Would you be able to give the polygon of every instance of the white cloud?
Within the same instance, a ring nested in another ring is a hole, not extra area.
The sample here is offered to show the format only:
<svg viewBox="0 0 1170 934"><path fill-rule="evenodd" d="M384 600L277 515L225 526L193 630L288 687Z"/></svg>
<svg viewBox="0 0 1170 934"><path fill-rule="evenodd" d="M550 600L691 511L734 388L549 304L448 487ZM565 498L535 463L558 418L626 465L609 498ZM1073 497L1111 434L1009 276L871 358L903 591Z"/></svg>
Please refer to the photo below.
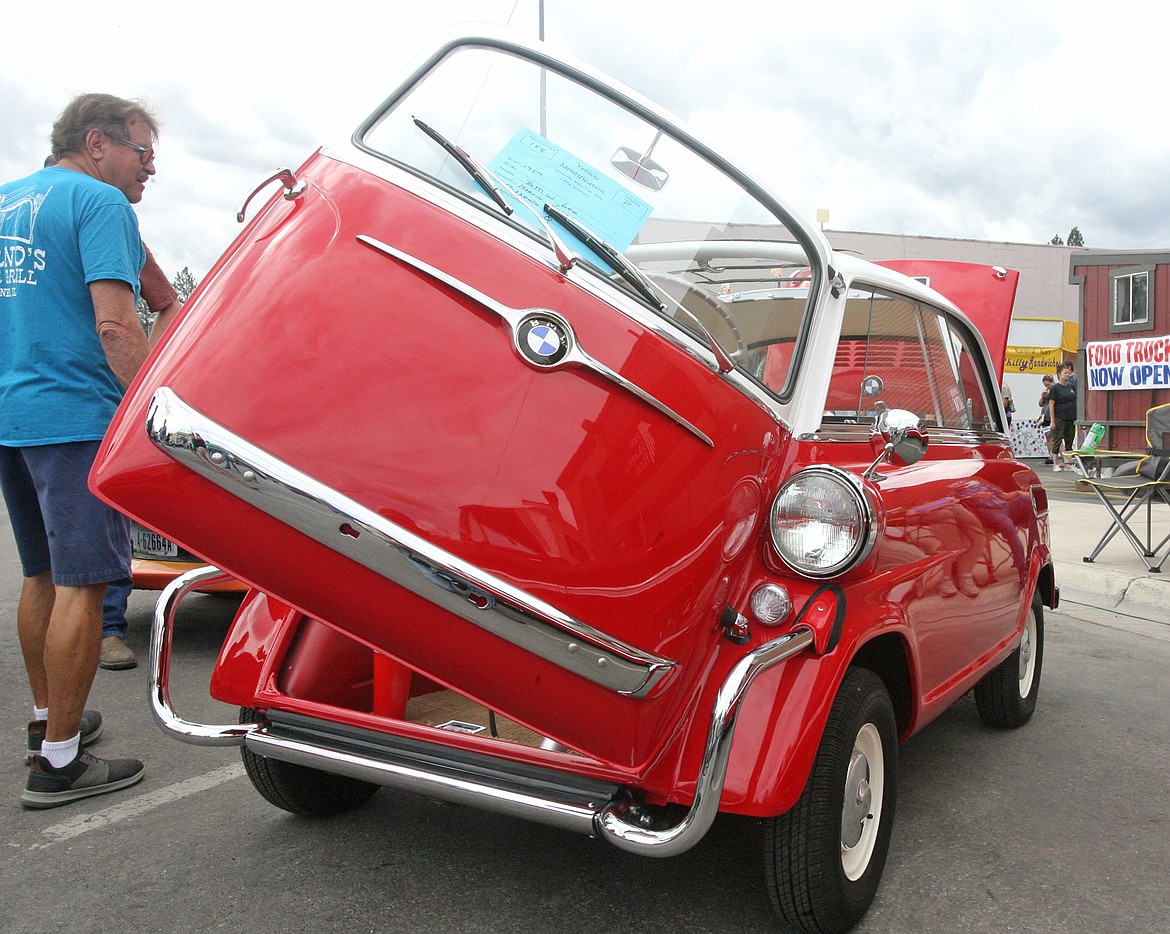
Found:
<svg viewBox="0 0 1170 934"><path fill-rule="evenodd" d="M826 6L755 0L642 4L601 0L586 4L545 0L548 39L676 113L732 156L758 169L808 215L828 207L833 227L898 233L1043 242L1078 225L1091 247L1170 247L1170 190L1161 179L1170 154L1170 132L1162 118L1161 47L1170 19L1164 8L1115 2L1108 17L1085 18L1073 4L993 0L974 6L898 0L880 4L845 0ZM238 230L234 214L246 195L278 165L296 166L445 27L470 19L510 25L535 38L538 0L452 0L408 6L337 0L325 7L289 1L276 6L218 0L150 8L115 0L95 6L64 0L55 4L52 27L25 5L5 13L6 47L0 61L0 179L17 178L40 164L54 117L74 93L91 89L151 100L165 118L155 180L139 208L144 235L170 275L186 264L201 277Z"/></svg>

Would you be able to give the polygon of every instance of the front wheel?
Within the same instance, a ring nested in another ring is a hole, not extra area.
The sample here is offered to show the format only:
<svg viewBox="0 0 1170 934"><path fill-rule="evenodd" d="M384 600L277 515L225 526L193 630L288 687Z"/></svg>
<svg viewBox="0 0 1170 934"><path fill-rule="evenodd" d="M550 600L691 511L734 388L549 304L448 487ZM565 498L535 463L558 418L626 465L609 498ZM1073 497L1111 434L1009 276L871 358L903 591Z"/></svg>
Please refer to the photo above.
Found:
<svg viewBox="0 0 1170 934"><path fill-rule="evenodd" d="M832 707L818 754L801 798L789 813L765 821L765 876L773 905L785 923L808 931L835 932L847 930L866 912L875 896L886 860L895 808L897 764L897 729L892 703L883 681L867 669L849 669Z"/></svg>
<svg viewBox="0 0 1170 934"><path fill-rule="evenodd" d="M358 807L370 798L381 786L371 783L259 755L242 746L241 754L247 774L257 791L274 806L301 816L324 817L340 814ZM240 723L255 722L257 714L249 708L240 708Z"/></svg>
<svg viewBox="0 0 1170 934"><path fill-rule="evenodd" d="M1016 650L977 684L974 692L978 714L987 725L1003 728L1017 728L1028 722L1036 707L1043 659L1044 637L1043 607L1037 594L1028 612L1020 644Z"/></svg>

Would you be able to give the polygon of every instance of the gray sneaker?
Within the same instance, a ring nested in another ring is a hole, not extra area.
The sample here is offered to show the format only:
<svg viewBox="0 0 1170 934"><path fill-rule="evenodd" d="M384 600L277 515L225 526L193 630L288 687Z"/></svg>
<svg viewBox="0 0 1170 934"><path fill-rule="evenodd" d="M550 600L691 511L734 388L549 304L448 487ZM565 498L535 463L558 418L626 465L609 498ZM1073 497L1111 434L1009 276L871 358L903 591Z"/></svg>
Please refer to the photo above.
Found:
<svg viewBox="0 0 1170 934"><path fill-rule="evenodd" d="M81 718L80 725L80 742L82 746L88 746L96 741L102 733L103 723L101 713L95 710L85 710ZM28 723L27 733L28 737L27 746L27 763L31 764L33 756L40 754L46 731L46 721L34 721Z"/></svg>
<svg viewBox="0 0 1170 934"><path fill-rule="evenodd" d="M130 786L140 781L144 774L143 762L132 758L103 760L82 749L73 761L59 769L52 767L45 757L38 755L33 758L21 802L24 807L40 809L55 807L88 797L106 793Z"/></svg>

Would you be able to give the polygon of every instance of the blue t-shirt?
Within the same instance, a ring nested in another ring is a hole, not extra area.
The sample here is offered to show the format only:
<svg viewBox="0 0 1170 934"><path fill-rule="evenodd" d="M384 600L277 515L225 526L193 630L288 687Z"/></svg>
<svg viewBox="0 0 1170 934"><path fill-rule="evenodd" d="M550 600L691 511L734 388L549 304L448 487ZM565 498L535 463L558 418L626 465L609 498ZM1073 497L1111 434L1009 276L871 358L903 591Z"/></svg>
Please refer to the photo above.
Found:
<svg viewBox="0 0 1170 934"><path fill-rule="evenodd" d="M139 275L146 257L134 211L122 191L83 173L55 166L0 187L0 445L25 446L97 440L103 437L124 391L108 365L97 330L89 284L99 280L120 280L130 285L138 299Z"/></svg>

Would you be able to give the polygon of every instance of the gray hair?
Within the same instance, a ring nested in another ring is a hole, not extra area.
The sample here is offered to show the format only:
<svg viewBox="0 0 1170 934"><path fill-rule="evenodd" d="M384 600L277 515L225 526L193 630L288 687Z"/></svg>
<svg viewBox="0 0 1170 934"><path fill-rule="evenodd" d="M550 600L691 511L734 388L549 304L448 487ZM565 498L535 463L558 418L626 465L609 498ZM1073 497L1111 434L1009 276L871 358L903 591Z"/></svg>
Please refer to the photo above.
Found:
<svg viewBox="0 0 1170 934"><path fill-rule="evenodd" d="M87 93L74 98L61 113L53 126L50 138L52 159L57 160L68 154L81 152L84 148L86 135L92 129L97 128L108 135L129 137L129 123L142 122L148 126L153 140L158 137L158 122L145 103L139 100L126 100L109 94Z"/></svg>

